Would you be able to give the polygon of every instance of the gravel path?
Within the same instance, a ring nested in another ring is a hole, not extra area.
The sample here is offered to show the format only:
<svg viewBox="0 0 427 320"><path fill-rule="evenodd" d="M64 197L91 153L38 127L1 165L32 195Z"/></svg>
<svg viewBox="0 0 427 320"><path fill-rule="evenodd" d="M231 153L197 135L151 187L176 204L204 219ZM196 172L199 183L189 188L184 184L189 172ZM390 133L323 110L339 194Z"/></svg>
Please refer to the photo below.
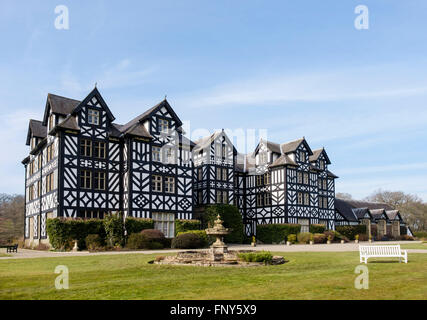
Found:
<svg viewBox="0 0 427 320"><path fill-rule="evenodd" d="M252 247L249 245L230 245L229 248L233 250L255 250L259 251L264 250L274 252L338 252L359 251L359 244L351 243L347 243L345 244L335 244L297 245L285 246L287 245L257 245L257 247ZM0 260L17 259L40 258L62 257L83 256L108 255L125 254L159 254L174 253L187 250L162 250L140 251L115 251L91 253L87 251L75 252L63 252L41 251L22 249L18 249L18 253L13 253L11 257L0 257ZM376 242L372 244L374 245L410 244L421 243L421 241L395 241L391 242ZM404 249L411 253L427 253L427 250L417 249ZM370 244L367 242L362 242L361 245L365 245ZM2 249L0 253L6 253L6 249Z"/></svg>

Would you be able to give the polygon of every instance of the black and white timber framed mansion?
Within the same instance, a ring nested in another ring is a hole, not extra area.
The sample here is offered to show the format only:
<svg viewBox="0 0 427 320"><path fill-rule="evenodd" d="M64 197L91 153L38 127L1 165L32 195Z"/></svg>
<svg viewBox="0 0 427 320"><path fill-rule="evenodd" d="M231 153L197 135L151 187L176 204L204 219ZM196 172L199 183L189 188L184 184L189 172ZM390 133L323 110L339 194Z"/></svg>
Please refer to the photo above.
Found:
<svg viewBox="0 0 427 320"><path fill-rule="evenodd" d="M46 219L55 217L78 218L103 218L106 214L121 212L126 216L154 219L156 227L164 232L167 237L174 237L174 219L192 219L202 212L203 206L215 203L227 203L236 205L242 214L247 236L256 234L256 224L275 223L296 223L302 226L302 232L308 232L309 224L324 224L329 229L334 229L336 225L367 223L376 223L383 235L391 225L393 234L401 232L399 226L404 224L400 214L383 205L348 203L335 199L335 175L327 169L331 162L324 149L312 150L304 138L287 143L278 144L262 139L252 154L239 154L223 130L194 142L185 138L181 121L166 99L124 125L114 123L115 118L96 87L82 102L48 93L45 110L42 121L30 120L26 144L30 147L29 155L22 162L25 167L25 236L27 243L47 242Z"/></svg>

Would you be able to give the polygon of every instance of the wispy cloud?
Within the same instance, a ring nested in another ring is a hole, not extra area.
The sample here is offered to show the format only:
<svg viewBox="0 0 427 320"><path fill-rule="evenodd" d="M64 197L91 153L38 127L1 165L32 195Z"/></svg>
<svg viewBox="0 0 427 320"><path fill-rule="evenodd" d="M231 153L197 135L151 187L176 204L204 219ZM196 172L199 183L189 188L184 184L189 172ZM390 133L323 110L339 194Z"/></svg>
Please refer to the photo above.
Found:
<svg viewBox="0 0 427 320"><path fill-rule="evenodd" d="M237 105L243 105L247 106L254 105L279 104L291 102L317 102L338 101L360 99L371 99L389 97L401 97L427 94L427 82L423 79L408 78L399 70L386 67L350 69L334 72L329 71L308 73L296 75L277 76L271 75L261 75L251 78L224 84L193 94L192 98L187 103L195 107L213 107L222 106L231 107ZM194 95L198 96L195 100Z"/></svg>
<svg viewBox="0 0 427 320"><path fill-rule="evenodd" d="M337 174L342 175L352 175L369 174L373 173L396 172L409 171L418 170L422 170L427 169L427 162L422 162L418 163L398 164L379 166L369 166L363 167L349 168L337 170Z"/></svg>

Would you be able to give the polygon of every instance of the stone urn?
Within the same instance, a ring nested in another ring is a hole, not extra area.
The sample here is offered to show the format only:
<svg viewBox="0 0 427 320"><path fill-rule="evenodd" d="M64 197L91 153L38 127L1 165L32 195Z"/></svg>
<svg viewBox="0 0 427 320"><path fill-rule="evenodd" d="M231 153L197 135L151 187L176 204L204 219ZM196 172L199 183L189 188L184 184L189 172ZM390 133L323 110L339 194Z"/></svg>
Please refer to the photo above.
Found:
<svg viewBox="0 0 427 320"><path fill-rule="evenodd" d="M78 250L78 241L76 240L74 240L74 246L72 250L73 252L77 252Z"/></svg>
<svg viewBox="0 0 427 320"><path fill-rule="evenodd" d="M291 244L290 240L289 242L288 240L286 243L287 246L290 246Z"/></svg>
<svg viewBox="0 0 427 320"><path fill-rule="evenodd" d="M341 240L341 244L344 244L346 242L343 240Z"/></svg>
<svg viewBox="0 0 427 320"><path fill-rule="evenodd" d="M310 241L309 244L312 245L315 243L312 241Z"/></svg>
<svg viewBox="0 0 427 320"><path fill-rule="evenodd" d="M331 244L331 240L327 240L327 244Z"/></svg>
<svg viewBox="0 0 427 320"><path fill-rule="evenodd" d="M359 242L359 240L355 240L355 243L358 244Z"/></svg>

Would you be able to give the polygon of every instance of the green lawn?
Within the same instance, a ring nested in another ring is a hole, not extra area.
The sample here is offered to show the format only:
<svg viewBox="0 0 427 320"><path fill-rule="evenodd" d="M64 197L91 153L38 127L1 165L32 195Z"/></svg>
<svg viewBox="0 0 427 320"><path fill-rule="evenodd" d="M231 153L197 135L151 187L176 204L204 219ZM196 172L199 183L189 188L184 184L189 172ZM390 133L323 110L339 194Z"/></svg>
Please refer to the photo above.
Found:
<svg viewBox="0 0 427 320"><path fill-rule="evenodd" d="M427 243L415 243L413 244L405 244L401 245L401 249L423 249L427 250Z"/></svg>
<svg viewBox="0 0 427 320"><path fill-rule="evenodd" d="M0 257L9 257L12 255L4 253L0 253Z"/></svg>
<svg viewBox="0 0 427 320"><path fill-rule="evenodd" d="M389 259L378 262L368 263L370 280L369 290L358 290L354 288L355 268L359 263L358 252L329 253L321 252L282 253L289 262L283 265L245 268L198 267L188 266L163 266L146 264L155 256L140 254L106 255L99 256L4 260L0 260L0 299L427 299L427 254L409 254L409 264L390 262L397 260ZM57 265L67 265L70 272L70 290L55 290L54 285L55 276L54 270Z"/></svg>

